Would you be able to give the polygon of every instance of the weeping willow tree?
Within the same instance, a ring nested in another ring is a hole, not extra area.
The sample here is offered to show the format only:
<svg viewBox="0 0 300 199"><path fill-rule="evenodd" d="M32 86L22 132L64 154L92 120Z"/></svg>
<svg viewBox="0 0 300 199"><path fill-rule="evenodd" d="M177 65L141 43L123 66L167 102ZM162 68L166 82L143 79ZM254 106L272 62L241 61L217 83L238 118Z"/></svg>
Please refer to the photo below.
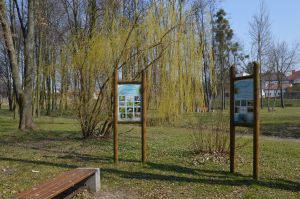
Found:
<svg viewBox="0 0 300 199"><path fill-rule="evenodd" d="M74 102L84 138L90 137L100 131L105 132L111 127L112 117L112 77L114 69L122 69L122 77L127 80L140 80L141 72L146 71L149 88L148 96L149 108L156 110L158 116L162 121L173 122L180 118L182 114L196 111L204 106L204 97L202 85L202 72L203 68L202 51L198 36L195 32L196 26L190 11L183 6L182 1L159 1L148 7L143 15L136 9L133 20L113 13L107 9L101 30L93 32L88 38L85 34L73 38L75 42L71 42L69 48L70 65L73 75Z"/></svg>
<svg viewBox="0 0 300 199"><path fill-rule="evenodd" d="M77 78L78 86L74 88L75 90L74 96L76 108L84 139L96 134L100 129L100 133L107 133L111 125L112 113L112 93L111 89L112 79L112 74L115 68L118 68L122 60L125 60L126 56L132 47L133 41L131 35L136 25L134 21L133 25L128 21L126 25L122 22L125 27L120 27L119 21L114 19L111 20L111 15L107 12L106 19L106 23L102 31L96 32L90 37L81 37L80 41L76 37L77 44L76 53L73 54L72 59L72 66ZM98 128L102 122L102 129Z"/></svg>
<svg viewBox="0 0 300 199"><path fill-rule="evenodd" d="M158 5L154 6L149 12L146 21L148 29L148 35L147 33L148 42L155 41L159 38L165 37L165 41L163 45L149 51L149 57L155 56L167 46L164 54L158 62L149 71L150 98L154 107L158 110L159 116L162 119L169 122L173 122L180 118L183 113L192 112L203 106L202 72L202 64L201 47L199 44L199 39L195 33L195 23L191 18L190 12L183 10L182 2L171 1L167 2L161 1ZM164 34L171 29L168 35Z"/></svg>

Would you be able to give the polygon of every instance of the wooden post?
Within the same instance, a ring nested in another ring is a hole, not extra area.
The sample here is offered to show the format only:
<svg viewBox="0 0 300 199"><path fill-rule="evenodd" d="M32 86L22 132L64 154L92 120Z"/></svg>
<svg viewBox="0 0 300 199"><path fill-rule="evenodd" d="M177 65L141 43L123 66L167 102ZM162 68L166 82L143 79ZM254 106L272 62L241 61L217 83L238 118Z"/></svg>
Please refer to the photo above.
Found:
<svg viewBox="0 0 300 199"><path fill-rule="evenodd" d="M234 116L234 90L235 72L235 67L233 64L230 69L230 172L233 173L234 173L235 167L235 133Z"/></svg>
<svg viewBox="0 0 300 199"><path fill-rule="evenodd" d="M113 119L114 135L114 162L117 163L118 161L118 72L117 68L115 68L114 73L114 106L114 115Z"/></svg>
<svg viewBox="0 0 300 199"><path fill-rule="evenodd" d="M147 149L146 144L147 146L146 137L146 130L147 112L147 97L146 93L147 89L146 72L144 71L143 70L142 77L142 162L144 163L146 160L146 151Z"/></svg>
<svg viewBox="0 0 300 199"><path fill-rule="evenodd" d="M254 127L253 148L253 177L254 179L258 179L259 165L259 144L260 124L259 111L260 107L260 102L259 98L260 92L259 84L260 86L259 77L259 68L260 66L255 62L253 63L254 67Z"/></svg>

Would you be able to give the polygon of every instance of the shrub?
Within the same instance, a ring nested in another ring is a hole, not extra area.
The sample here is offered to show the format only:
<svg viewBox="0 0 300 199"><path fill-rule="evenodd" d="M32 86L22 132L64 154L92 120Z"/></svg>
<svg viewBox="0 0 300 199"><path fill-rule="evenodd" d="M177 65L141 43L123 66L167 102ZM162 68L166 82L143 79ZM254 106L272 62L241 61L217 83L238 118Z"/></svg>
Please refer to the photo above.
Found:
<svg viewBox="0 0 300 199"><path fill-rule="evenodd" d="M200 118L194 130L192 138L192 142L193 152L198 153L196 154L203 153L220 153L224 154L229 152L229 128L230 126L229 117L228 113L218 112L214 112L216 113L210 113L210 115L205 115L209 117L207 118L206 118L204 123Z"/></svg>

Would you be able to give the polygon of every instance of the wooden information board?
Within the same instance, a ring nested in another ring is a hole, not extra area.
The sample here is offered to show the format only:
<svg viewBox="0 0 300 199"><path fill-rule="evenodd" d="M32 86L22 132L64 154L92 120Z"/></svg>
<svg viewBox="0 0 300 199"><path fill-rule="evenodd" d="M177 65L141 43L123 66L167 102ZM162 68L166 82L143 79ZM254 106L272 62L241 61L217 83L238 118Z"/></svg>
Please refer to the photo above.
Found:
<svg viewBox="0 0 300 199"><path fill-rule="evenodd" d="M259 88L259 67L257 63L253 61L253 74L248 76L236 77L235 74L235 68L233 65L230 70L230 172L234 173L235 169L235 128L236 126L253 128L253 178L256 179L258 178L259 163L259 136L260 132L259 107L260 109L259 101L260 103L259 96L260 91Z"/></svg>
<svg viewBox="0 0 300 199"><path fill-rule="evenodd" d="M143 70L142 77L142 82L132 81L128 82L122 81L118 81L118 73L116 69L114 72L114 133L114 161L118 163L118 123L133 124L141 124L142 136L141 135L142 149L142 162L146 162L146 116L147 112L146 105L146 75Z"/></svg>

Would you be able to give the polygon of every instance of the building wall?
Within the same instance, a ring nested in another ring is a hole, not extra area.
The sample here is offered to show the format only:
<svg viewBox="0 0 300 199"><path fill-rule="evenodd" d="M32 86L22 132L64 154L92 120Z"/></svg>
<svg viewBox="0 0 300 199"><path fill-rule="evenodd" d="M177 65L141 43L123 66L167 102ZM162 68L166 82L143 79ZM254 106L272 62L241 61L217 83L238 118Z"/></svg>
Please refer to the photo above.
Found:
<svg viewBox="0 0 300 199"><path fill-rule="evenodd" d="M271 89L269 90L265 90L265 96L268 97L272 97L270 98L276 97L280 97L281 93L281 91L279 90L275 90ZM283 91L283 94L287 93L286 92L285 88Z"/></svg>

